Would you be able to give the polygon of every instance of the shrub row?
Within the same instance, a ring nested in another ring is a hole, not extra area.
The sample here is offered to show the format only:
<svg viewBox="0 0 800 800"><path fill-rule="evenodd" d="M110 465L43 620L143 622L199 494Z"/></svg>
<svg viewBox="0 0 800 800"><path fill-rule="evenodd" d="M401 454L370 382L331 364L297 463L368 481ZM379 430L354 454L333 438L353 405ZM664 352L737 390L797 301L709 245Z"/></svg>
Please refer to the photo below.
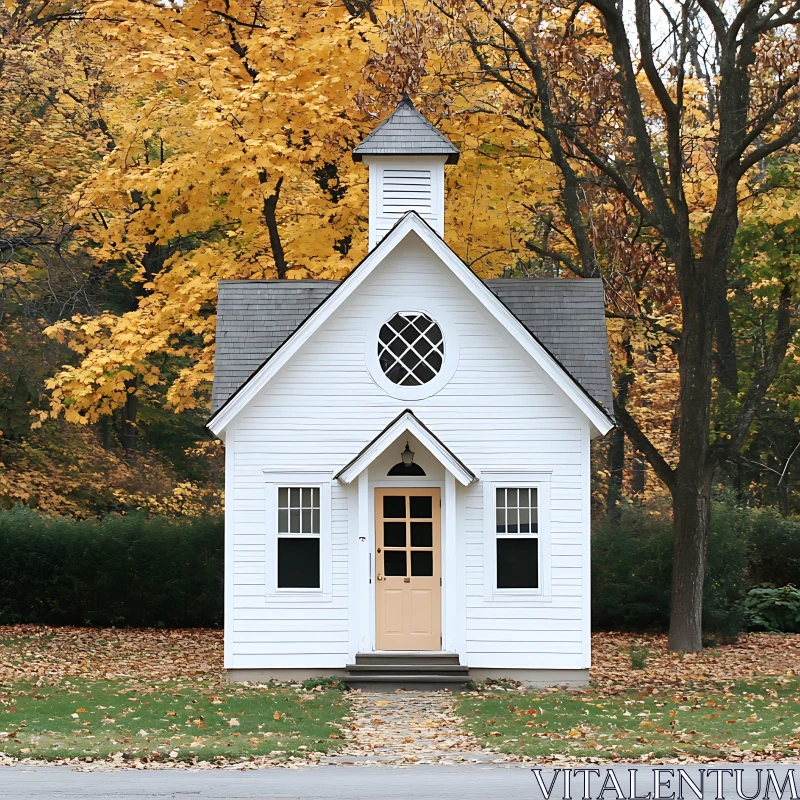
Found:
<svg viewBox="0 0 800 800"><path fill-rule="evenodd" d="M655 515L647 508L633 506L622 509L617 521L607 517L595 526L592 544L592 606L593 628L609 630L664 630L668 627L672 562L672 540L671 521L663 515ZM750 588L764 583L777 587L800 583L800 520L783 518L770 511L737 508L715 502L709 538L707 572L704 593L703 626L705 631L724 638L734 636L753 622L758 623L745 599Z"/></svg>
<svg viewBox="0 0 800 800"><path fill-rule="evenodd" d="M106 517L103 521L43 517L25 508L0 513L0 625L21 622L63 625L185 627L223 625L224 532L221 518L172 521L140 515ZM800 521L784 519L770 512L735 508L719 503L713 509L704 604L704 630L724 637L736 635L748 622L794 618L784 604L795 602L796 594L774 595L782 606L770 612L773 594L756 594L744 603L749 588L766 584L778 587L800 583ZM618 521L607 518L595 525L592 547L592 592L593 626L598 629L635 630L667 629L669 615L672 548L671 521L640 507L623 507Z"/></svg>
<svg viewBox="0 0 800 800"><path fill-rule="evenodd" d="M138 515L110 516L101 521L44 517L21 507L0 514L0 623L39 623L57 625L181 627L222 626L223 610L224 540L222 519L209 518L178 522Z"/></svg>

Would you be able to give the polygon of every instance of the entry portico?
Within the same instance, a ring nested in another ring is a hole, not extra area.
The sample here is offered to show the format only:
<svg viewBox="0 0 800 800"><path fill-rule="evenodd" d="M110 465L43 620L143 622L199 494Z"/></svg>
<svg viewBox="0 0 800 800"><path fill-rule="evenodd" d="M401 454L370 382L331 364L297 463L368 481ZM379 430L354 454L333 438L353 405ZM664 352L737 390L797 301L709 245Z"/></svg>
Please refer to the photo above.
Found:
<svg viewBox="0 0 800 800"><path fill-rule="evenodd" d="M354 607L362 611L355 626L357 651L430 651L463 652L465 631L460 623L458 581L459 550L456 532L456 482L465 487L477 480L475 474L410 411L405 409L335 476L343 485L356 484L358 500L358 549L363 563L353 582L359 596ZM408 465L403 463L402 454L412 454Z"/></svg>

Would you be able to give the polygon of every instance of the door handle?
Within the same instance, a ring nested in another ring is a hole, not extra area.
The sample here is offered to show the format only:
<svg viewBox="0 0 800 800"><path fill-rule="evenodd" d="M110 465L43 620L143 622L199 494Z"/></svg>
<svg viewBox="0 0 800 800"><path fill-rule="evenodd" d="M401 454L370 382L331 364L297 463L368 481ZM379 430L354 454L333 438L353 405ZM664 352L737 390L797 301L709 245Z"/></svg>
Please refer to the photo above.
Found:
<svg viewBox="0 0 800 800"><path fill-rule="evenodd" d="M380 574L376 576L378 581L382 581L385 580L384 576Z"/></svg>

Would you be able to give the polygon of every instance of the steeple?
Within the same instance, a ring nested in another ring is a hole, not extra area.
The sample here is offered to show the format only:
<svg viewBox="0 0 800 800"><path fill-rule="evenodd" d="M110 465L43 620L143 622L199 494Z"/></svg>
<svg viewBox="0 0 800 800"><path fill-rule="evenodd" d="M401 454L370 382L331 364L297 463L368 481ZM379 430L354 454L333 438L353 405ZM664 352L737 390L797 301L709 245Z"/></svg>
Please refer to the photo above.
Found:
<svg viewBox="0 0 800 800"><path fill-rule="evenodd" d="M415 108L410 98L405 94L393 113L381 123L353 151L354 162L364 162L370 169L369 246L371 250L404 213L413 209L422 217L442 236L444 229L444 164L457 164L459 156L459 150Z"/></svg>

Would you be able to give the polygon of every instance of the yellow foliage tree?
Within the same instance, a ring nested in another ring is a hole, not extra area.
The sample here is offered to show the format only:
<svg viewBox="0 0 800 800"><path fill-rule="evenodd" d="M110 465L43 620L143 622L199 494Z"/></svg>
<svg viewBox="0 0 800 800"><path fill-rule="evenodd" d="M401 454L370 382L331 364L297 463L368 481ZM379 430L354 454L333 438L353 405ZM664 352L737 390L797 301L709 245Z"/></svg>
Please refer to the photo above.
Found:
<svg viewBox="0 0 800 800"><path fill-rule="evenodd" d="M410 19L401 7L308 2L293 5L257 0L196 0L186 3L107 0L89 6L88 16L102 24L111 54L110 80L127 89L115 111L115 149L76 195L79 218L97 246L93 257L116 267L134 289L135 306L122 315L110 312L61 320L48 331L79 353L79 362L62 368L48 383L51 395L50 415L85 424L126 405L149 385L167 383L167 402L178 411L196 406L209 386L213 367L216 290L218 280L237 278L342 278L366 253L367 194L366 169L352 163L350 151L411 85L416 89L424 111L464 149L462 165L449 176L448 191L460 200L452 204L447 236L458 252L481 274L499 274L517 264L524 234L518 215L537 197L548 193L554 172L538 156L538 137L498 117L489 132L484 122L491 92L488 88L482 106L466 98L437 101L439 63L427 64L438 30L420 32L419 53L395 54L396 26ZM404 67L413 59L419 64L413 75Z"/></svg>

